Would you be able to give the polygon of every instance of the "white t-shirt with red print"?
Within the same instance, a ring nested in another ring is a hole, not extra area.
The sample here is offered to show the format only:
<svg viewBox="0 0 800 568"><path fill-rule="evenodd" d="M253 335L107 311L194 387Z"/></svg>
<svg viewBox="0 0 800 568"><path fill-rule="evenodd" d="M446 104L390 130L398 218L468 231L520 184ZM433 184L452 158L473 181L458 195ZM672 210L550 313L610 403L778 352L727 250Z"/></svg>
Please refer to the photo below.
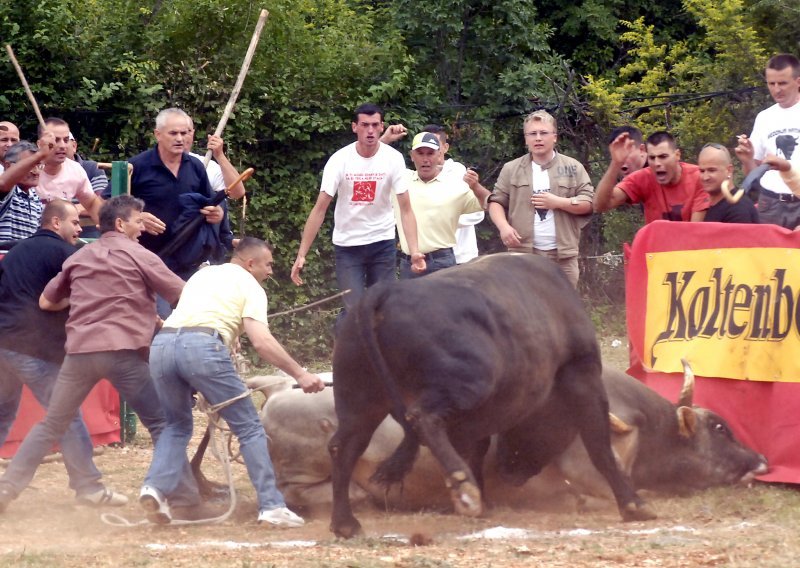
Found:
<svg viewBox="0 0 800 568"><path fill-rule="evenodd" d="M402 153L382 143L374 156L367 158L358 155L355 142L335 152L325 165L320 189L332 197L337 196L334 218L333 244L340 246L358 246L395 238L395 223L391 200L391 192L398 194L406 192L402 179L406 168Z"/></svg>

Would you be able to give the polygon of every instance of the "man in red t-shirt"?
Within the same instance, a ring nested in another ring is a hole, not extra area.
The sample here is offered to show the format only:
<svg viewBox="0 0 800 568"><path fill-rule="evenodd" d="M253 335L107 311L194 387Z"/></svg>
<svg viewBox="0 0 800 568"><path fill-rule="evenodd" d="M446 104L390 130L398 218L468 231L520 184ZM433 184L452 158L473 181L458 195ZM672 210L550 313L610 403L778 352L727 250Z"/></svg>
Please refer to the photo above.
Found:
<svg viewBox="0 0 800 568"><path fill-rule="evenodd" d="M611 162L595 191L594 204L595 211L604 212L626 203L643 203L646 224L658 220L689 221L703 221L710 204L708 194L703 190L697 166L680 161L680 151L673 136L666 132L660 131L652 134L646 140L648 167L635 172L618 182L622 167L635 144L628 133L620 134L609 146Z"/></svg>

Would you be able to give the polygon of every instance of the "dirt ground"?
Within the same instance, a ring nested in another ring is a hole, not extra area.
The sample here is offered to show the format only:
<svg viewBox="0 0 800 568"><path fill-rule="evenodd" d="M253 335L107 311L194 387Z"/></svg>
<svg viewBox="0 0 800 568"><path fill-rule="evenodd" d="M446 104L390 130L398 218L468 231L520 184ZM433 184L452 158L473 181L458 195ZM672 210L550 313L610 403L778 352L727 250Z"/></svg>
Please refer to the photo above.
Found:
<svg viewBox="0 0 800 568"><path fill-rule="evenodd" d="M623 524L613 508L583 514L570 507L562 511L501 508L490 509L481 519L462 518L446 512L390 513L364 507L356 512L367 536L347 541L336 540L329 531L327 514L308 517L306 527L281 531L257 525L255 500L242 464L232 466L240 502L232 518L222 524L183 527L143 525L123 527L106 524L97 509L75 506L62 463L43 464L32 484L0 517L0 566L128 566L183 566L404 567L568 566L572 567L641 566L740 566L781 567L797 565L800 547L795 528L800 520L800 493L793 488L771 485L721 488L686 497L645 496L659 513L658 520ZM130 496L131 504L114 511L134 523L144 519L135 499L152 454L147 436L140 430L136 443L124 448L109 448L95 459L109 486ZM224 479L217 467L210 464L204 469L215 481ZM408 539L423 543L415 547Z"/></svg>

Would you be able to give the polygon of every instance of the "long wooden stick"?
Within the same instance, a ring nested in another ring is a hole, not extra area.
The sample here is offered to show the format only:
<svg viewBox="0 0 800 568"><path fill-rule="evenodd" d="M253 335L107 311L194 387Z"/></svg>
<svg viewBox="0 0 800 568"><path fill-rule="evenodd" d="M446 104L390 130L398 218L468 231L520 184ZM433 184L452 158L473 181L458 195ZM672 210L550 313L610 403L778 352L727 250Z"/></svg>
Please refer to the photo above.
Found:
<svg viewBox="0 0 800 568"><path fill-rule="evenodd" d="M32 90L31 90L23 72L14 54L12 47L7 43L5 47L9 57L21 81L25 91L32 105L40 125L44 130L45 126L44 120L34 96Z"/></svg>
<svg viewBox="0 0 800 568"><path fill-rule="evenodd" d="M238 77L225 109L214 133L217 137L221 135L227 123L229 117L232 112L250 65L268 14L267 9L262 9L255 28L248 50L246 54ZM203 161L204 166L207 166L213 153L208 149Z"/></svg>

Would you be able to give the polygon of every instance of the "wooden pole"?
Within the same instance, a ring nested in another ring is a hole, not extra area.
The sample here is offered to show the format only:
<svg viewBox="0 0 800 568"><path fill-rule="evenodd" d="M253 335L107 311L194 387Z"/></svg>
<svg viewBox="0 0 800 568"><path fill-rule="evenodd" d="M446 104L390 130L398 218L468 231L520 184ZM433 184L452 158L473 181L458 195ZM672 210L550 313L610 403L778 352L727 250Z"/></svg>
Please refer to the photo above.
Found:
<svg viewBox="0 0 800 568"><path fill-rule="evenodd" d="M12 47L7 43L5 47L9 57L21 81L25 91L32 105L40 125L44 130L45 126L44 120L34 96L30 88L23 72L14 54Z"/></svg>
<svg viewBox="0 0 800 568"><path fill-rule="evenodd" d="M229 117L232 112L250 65L268 14L267 9L262 9L255 28L248 50L246 54L238 77L225 109L214 133L217 137L221 135L227 123ZM208 149L203 161L204 166L207 166L213 153Z"/></svg>

